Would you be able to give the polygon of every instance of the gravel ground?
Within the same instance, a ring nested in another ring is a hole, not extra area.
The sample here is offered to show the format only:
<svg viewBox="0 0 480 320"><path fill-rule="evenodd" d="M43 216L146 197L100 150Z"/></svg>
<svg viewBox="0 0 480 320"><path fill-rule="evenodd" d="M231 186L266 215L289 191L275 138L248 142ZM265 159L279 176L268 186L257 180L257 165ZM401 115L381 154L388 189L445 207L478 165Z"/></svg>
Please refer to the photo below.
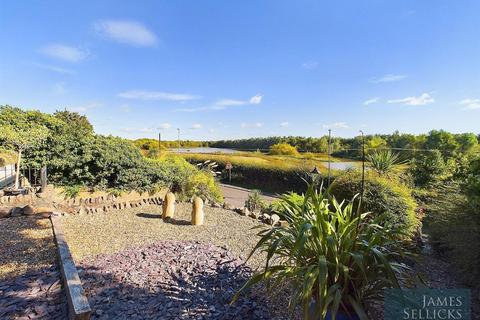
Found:
<svg viewBox="0 0 480 320"><path fill-rule="evenodd" d="M0 239L1 243L0 250L0 319L66 319L66 303L60 281L60 275L57 268L55 246L50 221L46 219L37 219L29 217L15 217L6 219L0 219Z"/></svg>
<svg viewBox="0 0 480 320"><path fill-rule="evenodd" d="M24 274L28 272L50 267L54 265L56 257L55 252L55 246L51 224L49 219L38 219L27 217L13 217L0 220L0 281L12 277Z"/></svg>
<svg viewBox="0 0 480 320"><path fill-rule="evenodd" d="M140 208L121 210L89 215L78 215L66 216L62 217L65 234L73 256L76 261L103 253L114 253L130 247L148 244L160 240L191 240L212 243L220 247L224 246L240 259L245 259L258 240L256 236L257 231L250 228L259 225L265 225L248 217L241 216L233 211L205 206L205 224L201 226L190 226L191 212L191 203L179 203L177 207L175 219L171 222L165 223L161 218L161 207L152 205ZM256 254L248 265L255 266L264 261L262 256Z"/></svg>
<svg viewBox="0 0 480 320"><path fill-rule="evenodd" d="M289 319L288 315L275 314L264 296L251 293L240 297L235 304L230 305L230 301L235 293L251 275L251 270L225 248L195 241L159 241L146 246L131 248L117 253L100 255L83 260L79 265L80 274L91 305L94 310L92 319L160 319L193 319Z"/></svg>
<svg viewBox="0 0 480 320"><path fill-rule="evenodd" d="M56 267L51 267L46 269L32 270L20 276L0 281L0 319L67 319L67 308L66 299L60 281L60 275Z"/></svg>

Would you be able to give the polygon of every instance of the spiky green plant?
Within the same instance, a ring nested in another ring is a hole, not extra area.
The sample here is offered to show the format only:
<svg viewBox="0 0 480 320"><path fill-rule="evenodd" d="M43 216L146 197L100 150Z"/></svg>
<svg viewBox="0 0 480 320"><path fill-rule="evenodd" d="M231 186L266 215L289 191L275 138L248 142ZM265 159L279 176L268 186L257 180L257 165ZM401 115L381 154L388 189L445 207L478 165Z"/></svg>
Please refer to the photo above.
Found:
<svg viewBox="0 0 480 320"><path fill-rule="evenodd" d="M356 314L361 319L367 319L364 303L370 299L378 298L381 290L387 287L399 287L399 281L407 267L403 264L395 262L401 253L398 243L394 240L400 231L382 228L382 216L373 218L369 213L358 214L352 209L355 198L349 203L339 203L333 198L310 185L302 203L291 201L288 196L283 198L284 218L288 221L288 225L262 229L258 234L260 239L248 258L259 251L266 253L266 265L250 279L234 297L234 302L241 292L260 282L265 282L270 290L275 289L280 283L289 283L293 290L290 296L290 305L291 311L300 305L303 310L305 319L325 319L328 311L333 320L339 311L349 314Z"/></svg>
<svg viewBox="0 0 480 320"><path fill-rule="evenodd" d="M396 165L403 163L400 159L399 154L391 151L392 150L379 150L371 153L367 155L367 159L370 163L370 167L375 171L380 174L388 174L393 170Z"/></svg>

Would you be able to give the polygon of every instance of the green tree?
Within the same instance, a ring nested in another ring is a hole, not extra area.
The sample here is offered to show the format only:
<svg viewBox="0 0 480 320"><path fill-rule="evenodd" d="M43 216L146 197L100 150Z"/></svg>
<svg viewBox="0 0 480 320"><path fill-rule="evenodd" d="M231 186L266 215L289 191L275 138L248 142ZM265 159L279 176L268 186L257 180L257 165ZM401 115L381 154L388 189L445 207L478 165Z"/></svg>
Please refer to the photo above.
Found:
<svg viewBox="0 0 480 320"><path fill-rule="evenodd" d="M30 126L21 128L12 125L2 124L0 128L0 140L9 145L13 146L17 153L17 162L15 180L15 189L19 189L19 182L22 154L26 150L38 146L41 142L45 140L49 133L47 128L40 125L32 124Z"/></svg>

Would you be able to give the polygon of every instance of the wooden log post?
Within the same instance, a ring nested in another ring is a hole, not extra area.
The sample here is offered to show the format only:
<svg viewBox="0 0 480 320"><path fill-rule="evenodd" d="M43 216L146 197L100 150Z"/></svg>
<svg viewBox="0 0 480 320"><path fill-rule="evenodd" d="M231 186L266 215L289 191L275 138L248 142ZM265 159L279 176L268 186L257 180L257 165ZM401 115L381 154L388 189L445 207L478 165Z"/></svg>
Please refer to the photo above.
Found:
<svg viewBox="0 0 480 320"><path fill-rule="evenodd" d="M163 209L162 216L164 220L175 217L174 216L175 210L175 197L174 193L170 192L168 192L165 196L162 209Z"/></svg>
<svg viewBox="0 0 480 320"><path fill-rule="evenodd" d="M204 221L203 200L199 197L195 197L193 201L192 212L191 224L194 225L204 225Z"/></svg>

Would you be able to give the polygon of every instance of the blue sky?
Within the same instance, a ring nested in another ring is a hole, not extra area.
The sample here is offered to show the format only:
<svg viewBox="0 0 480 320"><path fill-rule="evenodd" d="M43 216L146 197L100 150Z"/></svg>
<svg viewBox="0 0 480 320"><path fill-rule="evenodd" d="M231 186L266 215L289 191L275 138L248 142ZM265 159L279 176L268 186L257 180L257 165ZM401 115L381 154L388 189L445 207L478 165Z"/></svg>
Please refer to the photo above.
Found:
<svg viewBox="0 0 480 320"><path fill-rule="evenodd" d="M480 1L423 0L357 1L212 1L30 1L2 0L0 6L0 103L49 112L66 108L87 115L98 133L118 135L129 138L155 137L160 129L165 139L176 139L176 127L181 129L182 138L201 140L277 135L322 136L330 127L337 136L354 136L361 130L370 133L390 133L394 131L420 133L442 128L454 132L480 132Z"/></svg>

